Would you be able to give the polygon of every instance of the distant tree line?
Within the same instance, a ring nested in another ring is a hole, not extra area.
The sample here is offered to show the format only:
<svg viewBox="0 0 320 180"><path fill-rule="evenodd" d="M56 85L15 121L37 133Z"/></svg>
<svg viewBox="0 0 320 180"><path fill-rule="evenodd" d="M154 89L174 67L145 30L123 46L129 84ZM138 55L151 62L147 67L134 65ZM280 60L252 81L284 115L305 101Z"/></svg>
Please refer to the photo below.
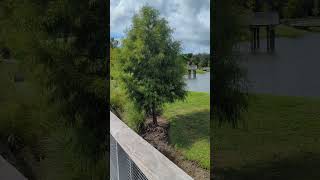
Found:
<svg viewBox="0 0 320 180"><path fill-rule="evenodd" d="M187 54L183 54L181 55L185 61L186 63L191 62L201 68L204 67L209 67L210 65L210 54L206 53L200 53L196 54L188 53Z"/></svg>
<svg viewBox="0 0 320 180"><path fill-rule="evenodd" d="M242 7L246 9L249 9L255 12L260 11L275 11L279 12L280 18L299 18L311 16L318 16L319 14L319 0L239 0L237 3Z"/></svg>

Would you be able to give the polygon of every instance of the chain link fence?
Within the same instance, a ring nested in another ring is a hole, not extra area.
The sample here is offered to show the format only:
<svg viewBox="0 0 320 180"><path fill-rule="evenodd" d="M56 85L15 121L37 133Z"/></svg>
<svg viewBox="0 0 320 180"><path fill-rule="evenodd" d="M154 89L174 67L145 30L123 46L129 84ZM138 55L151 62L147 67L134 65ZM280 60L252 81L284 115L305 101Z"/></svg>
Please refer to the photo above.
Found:
<svg viewBox="0 0 320 180"><path fill-rule="evenodd" d="M112 135L110 135L110 175L111 180L148 180L141 171L116 141Z"/></svg>
<svg viewBox="0 0 320 180"><path fill-rule="evenodd" d="M191 180L193 179L172 162L130 128L110 111L110 179L113 180Z"/></svg>

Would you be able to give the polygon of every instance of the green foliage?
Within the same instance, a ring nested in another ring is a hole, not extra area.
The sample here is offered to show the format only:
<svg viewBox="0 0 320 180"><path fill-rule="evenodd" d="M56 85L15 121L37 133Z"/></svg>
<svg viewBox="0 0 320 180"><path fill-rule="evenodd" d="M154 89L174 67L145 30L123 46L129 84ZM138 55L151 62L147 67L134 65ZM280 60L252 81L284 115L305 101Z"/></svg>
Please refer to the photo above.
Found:
<svg viewBox="0 0 320 180"><path fill-rule="evenodd" d="M144 112L139 110L135 104L131 101L127 101L124 108L125 108L123 115L123 118L126 123L129 127L137 132L139 132L141 131L144 124L145 116Z"/></svg>
<svg viewBox="0 0 320 180"><path fill-rule="evenodd" d="M298 17L302 15L302 8L301 10L302 1L300 0L288 0L287 5L285 8L284 13L285 17L287 18L291 18Z"/></svg>
<svg viewBox="0 0 320 180"><path fill-rule="evenodd" d="M111 48L117 48L119 44L119 41L113 38L111 38L110 45Z"/></svg>
<svg viewBox="0 0 320 180"><path fill-rule="evenodd" d="M208 67L210 64L210 54L202 53L198 53L200 54L194 54L191 60L194 64L196 64L199 68L204 67Z"/></svg>
<svg viewBox="0 0 320 180"><path fill-rule="evenodd" d="M18 161L16 165L23 174L29 178L33 179L39 176L38 172L36 170L39 166L39 160L44 154L41 143L42 139L48 135L53 126L49 123L56 121L60 116L57 105L53 105L48 102L47 94L41 90L41 87L31 80L34 78L32 74L22 69L25 66L19 66L19 63L12 63L0 62L0 77L2 84L0 91L0 106L2 107L0 110L0 143L8 146L11 151L15 154ZM15 83L13 80L13 76L18 72L23 74L26 80L23 82ZM23 156L24 163L18 160Z"/></svg>
<svg viewBox="0 0 320 180"><path fill-rule="evenodd" d="M256 12L265 11L263 12L270 11L275 11L279 13L281 19L282 18L299 18L311 16L317 16L317 11L319 11L318 2L318 0L278 0L266 1L246 0L241 0L233 2L233 6L234 5L238 6L238 10L242 9L248 12Z"/></svg>
<svg viewBox="0 0 320 180"><path fill-rule="evenodd" d="M86 147L89 146L96 146L98 142L94 138L94 134L90 133L88 135L88 129L82 127L82 134L79 134L79 127L67 127L60 123L55 123L54 129L50 135L44 138L41 142L43 150L46 156L46 158L40 162L40 173L39 171L41 177L49 180L60 179L94 179L101 180L108 176L107 172L108 163L106 163L106 159L108 155L106 150L102 155L101 153L92 151ZM108 146L104 143L99 146ZM93 153L97 153L94 156Z"/></svg>
<svg viewBox="0 0 320 180"><path fill-rule="evenodd" d="M183 79L184 71L184 64L178 56L180 52L180 44L172 39L172 30L169 28L168 23L165 19L159 17L159 12L151 7L145 6L133 18L132 28L128 31L127 36L123 41L123 46L121 50L120 62L122 66L122 73L121 77L125 85L129 97L137 106L140 110L144 110L148 116L152 115L156 124L156 117L161 111L163 104L167 102L172 102L176 99L181 99L185 97L186 93L184 89L185 83Z"/></svg>
<svg viewBox="0 0 320 180"><path fill-rule="evenodd" d="M16 0L3 0L0 7L7 13L0 13L0 39L5 47L9 48L13 58L21 62L25 69L31 70L36 76L37 84L47 93L45 98L49 105L48 109L59 103L57 112L62 118L54 118L50 123L51 127L47 134L48 141L57 142L50 146L42 145L47 149L44 162L57 161L56 166L43 171L50 174L60 168L65 170L66 176L59 174L62 178L57 179L106 179L106 163L101 163L104 159L108 147L106 141L106 130L108 126L106 103L107 88L108 84L105 80L107 76L107 34L107 14L105 10L107 6L106 1L90 0L47 0L43 1L31 0L20 1ZM28 115L22 113L22 109L29 110L24 106L10 106L13 111L19 111L22 119ZM59 147L62 154L61 158L50 158ZM73 156L71 160L63 157ZM31 111L36 107L30 106ZM54 139L60 135L61 139Z"/></svg>
<svg viewBox="0 0 320 180"><path fill-rule="evenodd" d="M314 0L314 6L312 10L312 14L315 16L318 16L319 14L319 0Z"/></svg>
<svg viewBox="0 0 320 180"><path fill-rule="evenodd" d="M111 111L126 123L129 127L137 132L139 132L140 131L143 124L145 118L144 116L144 112L139 110L136 105L132 102L132 100L128 98L127 91L126 93L125 89L121 83L122 82L118 80L112 80L111 83L110 103L110 107Z"/></svg>
<svg viewBox="0 0 320 180"><path fill-rule="evenodd" d="M112 79L110 86L110 108L113 112L114 113L120 118L124 111L125 110L124 107L127 102L128 99L124 89L120 86L117 84L120 82L113 80Z"/></svg>
<svg viewBox="0 0 320 180"><path fill-rule="evenodd" d="M113 46L110 49L110 66L111 82L110 91L111 89L110 96L110 107L112 112L114 113L121 119L132 129L138 132L140 131L143 124L145 118L144 116L144 112L139 110L134 103L128 96L128 94L125 89L124 84L120 77L122 72L120 67L121 65L119 62L120 53L121 49L119 47ZM113 40L111 40L111 43L113 43Z"/></svg>
<svg viewBox="0 0 320 180"><path fill-rule="evenodd" d="M248 97L244 71L239 67L237 59L242 57L236 56L233 50L233 46L240 40L241 35L241 31L240 29L242 20L239 11L235 5L233 0L228 0L224 1L219 1L219 4L215 4L212 15L213 23L214 21L213 27L218 27L213 29L213 56L214 58L212 62L211 71L213 74L211 82L212 84L212 110L216 118L213 120L217 120L220 122L226 121L231 123L236 126L242 111L246 110Z"/></svg>

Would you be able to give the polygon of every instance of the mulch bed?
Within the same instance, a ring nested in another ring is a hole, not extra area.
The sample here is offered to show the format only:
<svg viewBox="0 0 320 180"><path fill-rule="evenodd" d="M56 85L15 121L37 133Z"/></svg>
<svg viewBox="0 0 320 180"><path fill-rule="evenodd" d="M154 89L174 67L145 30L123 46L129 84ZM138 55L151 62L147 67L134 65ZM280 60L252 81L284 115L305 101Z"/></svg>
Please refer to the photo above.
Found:
<svg viewBox="0 0 320 180"><path fill-rule="evenodd" d="M169 159L182 169L188 174L196 180L208 180L210 179L210 175L209 171L201 168L196 162L188 160L184 158L181 152L180 152L169 144L169 138L168 133L170 126L170 125L164 118L160 117L158 117L158 126L154 125L151 118L148 118L145 123L143 131L141 132L141 136Z"/></svg>

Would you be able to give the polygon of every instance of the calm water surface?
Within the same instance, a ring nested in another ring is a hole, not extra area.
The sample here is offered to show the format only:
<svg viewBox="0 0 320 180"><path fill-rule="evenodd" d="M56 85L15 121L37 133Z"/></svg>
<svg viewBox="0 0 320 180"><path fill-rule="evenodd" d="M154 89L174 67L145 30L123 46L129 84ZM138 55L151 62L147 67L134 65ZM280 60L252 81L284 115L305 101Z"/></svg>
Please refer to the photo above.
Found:
<svg viewBox="0 0 320 180"><path fill-rule="evenodd" d="M266 41L261 41L261 50L265 51L254 54L246 53L249 47L248 44L241 44L241 51L246 55L242 63L241 63L247 71L247 76L250 83L249 91L257 93L265 93L277 95L299 96L320 97L320 34L311 34L311 33L299 38L292 39L286 38L280 38L276 39L276 49L275 53L271 54L266 53L265 50Z"/></svg>
<svg viewBox="0 0 320 180"><path fill-rule="evenodd" d="M187 90L189 91L204 92L210 93L210 72L208 72L204 74L198 74L196 75L196 79L188 79L188 76L185 76L187 86Z"/></svg>

